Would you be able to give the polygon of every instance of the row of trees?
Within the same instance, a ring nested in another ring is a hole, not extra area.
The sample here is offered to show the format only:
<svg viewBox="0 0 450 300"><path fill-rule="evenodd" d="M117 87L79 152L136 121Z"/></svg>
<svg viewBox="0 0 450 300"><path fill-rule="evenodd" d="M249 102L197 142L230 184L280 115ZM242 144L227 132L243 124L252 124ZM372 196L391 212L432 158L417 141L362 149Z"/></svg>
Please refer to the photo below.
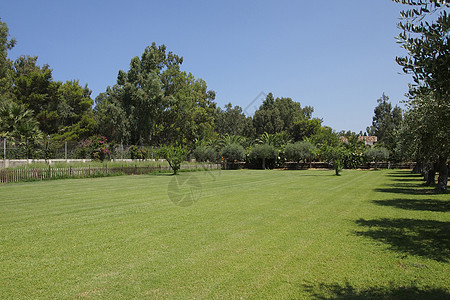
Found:
<svg viewBox="0 0 450 300"><path fill-rule="evenodd" d="M412 75L414 82L410 87L404 121L398 131L398 142L396 146L398 150L417 161L421 170L430 184L434 184L435 172L439 172L437 187L438 191L446 191L448 182L448 161L450 153L450 100L449 96L450 80L449 32L450 22L448 11L450 4L444 0L392 0L407 5L411 8L401 12L402 21L397 26L402 30L397 39L403 48L407 51L408 55L404 57L397 57L396 61L402 67L404 72Z"/></svg>

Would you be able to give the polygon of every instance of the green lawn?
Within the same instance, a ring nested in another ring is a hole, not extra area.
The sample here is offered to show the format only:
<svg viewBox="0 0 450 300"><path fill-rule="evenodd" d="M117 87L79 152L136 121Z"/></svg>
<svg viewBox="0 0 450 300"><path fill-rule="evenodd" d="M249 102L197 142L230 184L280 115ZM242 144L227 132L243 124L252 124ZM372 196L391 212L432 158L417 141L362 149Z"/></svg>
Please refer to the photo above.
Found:
<svg viewBox="0 0 450 300"><path fill-rule="evenodd" d="M186 173L177 176L159 175L132 176L35 182L0 185L0 299L35 298L229 298L342 299L391 298L450 299L450 201L448 195L435 195L430 188L421 187L421 178L406 171L344 171L341 176L333 176L333 171L272 171L241 170Z"/></svg>

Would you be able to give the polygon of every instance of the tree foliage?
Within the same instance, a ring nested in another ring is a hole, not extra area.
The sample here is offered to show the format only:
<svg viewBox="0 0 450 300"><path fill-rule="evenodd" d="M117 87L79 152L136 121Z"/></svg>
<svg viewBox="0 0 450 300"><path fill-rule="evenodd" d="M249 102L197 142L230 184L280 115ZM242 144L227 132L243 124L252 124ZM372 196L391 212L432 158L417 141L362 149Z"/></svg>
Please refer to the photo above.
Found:
<svg viewBox="0 0 450 300"><path fill-rule="evenodd" d="M300 103L294 101L290 98L274 98L273 94L269 92L259 109L255 113L253 119L256 134L259 135L265 132L272 134L280 132L289 132L293 124L299 120L311 118L313 108L309 106L302 108Z"/></svg>
<svg viewBox="0 0 450 300"><path fill-rule="evenodd" d="M377 101L378 105L375 107L372 125L373 126L367 127L367 133L372 136L377 136L377 140L379 144L385 145L389 150L393 151L396 145L396 141L397 133L401 125L402 119L402 112L401 108L397 106L393 107L389 101L389 97L383 93L381 97Z"/></svg>
<svg viewBox="0 0 450 300"><path fill-rule="evenodd" d="M237 143L233 143L225 145L222 149L220 153L223 159L228 162L239 162L243 160L245 156L245 151L242 145L241 145Z"/></svg>
<svg viewBox="0 0 450 300"><path fill-rule="evenodd" d="M174 173L172 174L176 175L181 166L181 164L186 158L187 152L188 154L187 148L180 145L169 145L162 148L161 151L164 157L167 161L172 169Z"/></svg>
<svg viewBox="0 0 450 300"><path fill-rule="evenodd" d="M402 21L398 25L401 30L397 40L407 52L408 56L396 58L398 64L403 67L404 72L412 75L415 85L410 87L410 96L407 129L404 129L402 139L411 138L410 142L418 143L414 150L418 156L438 163L439 173L437 191L447 191L448 174L447 161L449 155L450 143L448 137L450 117L449 110L450 71L449 40L450 19L447 11L450 7L449 3L444 0L422 0L418 1L406 0L392 0L407 5L411 8L401 12ZM409 130L412 134L405 134Z"/></svg>
<svg viewBox="0 0 450 300"><path fill-rule="evenodd" d="M378 166L378 162L384 161L388 160L389 156L389 151L387 148L383 147L374 147L366 150L364 153L365 156L369 162L375 162L375 168L376 170Z"/></svg>
<svg viewBox="0 0 450 300"><path fill-rule="evenodd" d="M449 41L450 37L448 33L450 26L450 21L447 9L450 8L450 2L443 0L392 0L412 7L401 12L401 16L402 22L398 23L401 32L397 38L402 47L408 52L408 56L396 58L397 63L403 67L404 72L412 74L414 80L418 87L413 92L419 92L424 89L433 91L437 97L443 97L448 99L449 95L450 75ZM433 16L437 16L434 20Z"/></svg>
<svg viewBox="0 0 450 300"><path fill-rule="evenodd" d="M248 137L252 137L255 135L252 119L253 118L245 116L240 106L235 106L233 107L231 103L225 105L224 109L218 108L216 109L214 122L215 130L220 136L227 135L244 136Z"/></svg>
<svg viewBox="0 0 450 300"><path fill-rule="evenodd" d="M261 165L262 169L266 169L266 161L270 160L274 160L278 157L279 152L275 146L271 144L266 143L264 144L256 144L251 150L250 155L250 159L257 159L261 161Z"/></svg>
<svg viewBox="0 0 450 300"><path fill-rule="evenodd" d="M146 48L141 56L131 59L130 68L127 72L120 70L117 79L117 84L102 94L97 98L99 119L108 119L108 111L113 114L112 118L103 129L106 136L115 136L119 142L129 142L135 144L151 144L184 143L193 144L195 140L214 136L215 92L207 90L206 82L201 79L196 79L192 74L179 70L184 59L171 52L167 52L165 45L158 46L154 43Z"/></svg>
<svg viewBox="0 0 450 300"><path fill-rule="evenodd" d="M293 161L298 163L303 160L305 162L313 160L316 154L317 149L316 148L311 142L307 141L301 141L293 144L288 144L285 149L285 155L288 160Z"/></svg>

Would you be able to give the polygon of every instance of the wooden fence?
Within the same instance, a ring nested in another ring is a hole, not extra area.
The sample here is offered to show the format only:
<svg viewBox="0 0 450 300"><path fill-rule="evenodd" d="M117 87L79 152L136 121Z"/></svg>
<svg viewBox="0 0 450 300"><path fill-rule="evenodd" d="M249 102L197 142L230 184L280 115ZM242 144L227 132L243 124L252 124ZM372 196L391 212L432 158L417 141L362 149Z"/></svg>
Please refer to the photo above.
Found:
<svg viewBox="0 0 450 300"><path fill-rule="evenodd" d="M27 180L42 180L54 178L77 177L83 177L98 176L118 174L137 175L147 174L152 172L165 171L171 171L170 166L130 166L110 167L106 166L102 167L55 168L47 167L49 168L31 169L0 169L0 183L17 182ZM221 165L217 164L204 164L200 165L182 165L180 169L182 170L197 169L203 169L208 170L221 169Z"/></svg>

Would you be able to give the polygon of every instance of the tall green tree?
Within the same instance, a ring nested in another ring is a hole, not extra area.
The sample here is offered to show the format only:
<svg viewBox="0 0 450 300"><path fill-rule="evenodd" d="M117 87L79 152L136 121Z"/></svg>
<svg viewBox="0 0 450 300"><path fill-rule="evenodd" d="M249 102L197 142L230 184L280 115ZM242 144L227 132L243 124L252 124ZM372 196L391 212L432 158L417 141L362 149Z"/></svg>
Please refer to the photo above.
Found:
<svg viewBox="0 0 450 300"><path fill-rule="evenodd" d="M295 122L304 119L310 119L314 108L307 106L303 109L299 102L295 102L290 98L274 98L273 94L269 93L258 110L254 113L253 122L257 136L265 132L272 134L284 131L286 132L290 131Z"/></svg>
<svg viewBox="0 0 450 300"><path fill-rule="evenodd" d="M10 98L9 92L11 92L12 82L12 61L7 57L8 51L12 49L16 43L16 41L14 38L10 38L9 29L6 23L2 22L0 17L0 101L6 100L6 98Z"/></svg>
<svg viewBox="0 0 450 300"><path fill-rule="evenodd" d="M235 106L233 107L231 103L225 105L224 109L217 108L215 115L214 126L215 124L215 131L220 135L239 135L248 137L252 137L254 134L253 123L251 117L247 117L240 106Z"/></svg>
<svg viewBox="0 0 450 300"><path fill-rule="evenodd" d="M87 86L82 87L77 79L63 83L58 81L54 81L52 77L52 70L48 65L40 66L37 63L37 56L21 56L14 61L14 76L13 85L14 101L25 106L34 112L34 118L38 121L40 129L46 134L55 135L56 140L69 141L77 141L88 137L94 133L96 126L92 111L93 101L90 96L91 92Z"/></svg>
<svg viewBox="0 0 450 300"><path fill-rule="evenodd" d="M420 147L435 149L431 154L437 153L437 160L439 173L437 191L447 191L448 175L447 161L450 154L450 140L441 138L448 136L450 115L449 105L450 75L449 36L450 20L448 13L450 6L447 0L392 0L406 5L410 8L401 12L402 21L397 26L402 30L397 38L402 47L407 51L407 56L396 58L397 63L402 67L404 72L412 75L415 85L410 87L410 108L417 117L411 118L425 123L412 124L418 128L423 127L436 133L430 140L426 138L416 140L428 144ZM419 136L422 130L417 130Z"/></svg>
<svg viewBox="0 0 450 300"><path fill-rule="evenodd" d="M97 124L99 124L98 128L98 132L110 141L114 141L120 143L128 143L131 139L130 119L120 101L122 90L117 86L111 87L113 88L108 87L105 92L98 95L95 100L94 114Z"/></svg>
<svg viewBox="0 0 450 300"><path fill-rule="evenodd" d="M58 90L61 84L53 81L52 74L52 69L47 65L40 67L37 63L38 56L21 56L14 61L14 83L13 90L16 101L34 112L34 116L37 120L42 131L47 134L52 134L58 132L58 125L60 117L58 114Z"/></svg>
<svg viewBox="0 0 450 300"><path fill-rule="evenodd" d="M402 120L402 112L401 108L397 106L393 107L389 101L389 97L383 93L381 97L377 101L378 105L374 108L374 114L372 124L373 125L367 128L367 133L373 136L377 136L378 143L383 145L387 147L390 151L393 151L396 145L396 136L401 124Z"/></svg>
<svg viewBox="0 0 450 300"><path fill-rule="evenodd" d="M173 79L174 86L164 86L164 90L169 88L171 94L167 94L169 99L164 110L159 113L160 117L157 122L158 130L158 143L174 143L172 142L183 143L193 147L196 140L208 139L215 137L214 128L214 114L216 109L215 98L215 92L207 90L207 86L205 81L201 79L197 79L190 73L179 71Z"/></svg>
<svg viewBox="0 0 450 300"><path fill-rule="evenodd" d="M212 137L214 133L215 92L207 90L206 82L200 79L196 79L192 74L179 70L184 58L167 51L164 45L158 46L154 43L146 48L141 56L132 58L130 64L130 69L126 72L121 70L118 75L117 84L98 97L97 102L99 107L96 111L97 119L106 121L107 126L100 128L100 132L105 131L117 141L135 144L171 144L176 143L193 145L195 140ZM111 120L107 120L111 112Z"/></svg>
<svg viewBox="0 0 450 300"><path fill-rule="evenodd" d="M322 120L318 118L308 119L304 118L297 121L292 125L289 131L289 132L291 136L294 141L301 141L314 135L318 133L321 127L322 121Z"/></svg>

